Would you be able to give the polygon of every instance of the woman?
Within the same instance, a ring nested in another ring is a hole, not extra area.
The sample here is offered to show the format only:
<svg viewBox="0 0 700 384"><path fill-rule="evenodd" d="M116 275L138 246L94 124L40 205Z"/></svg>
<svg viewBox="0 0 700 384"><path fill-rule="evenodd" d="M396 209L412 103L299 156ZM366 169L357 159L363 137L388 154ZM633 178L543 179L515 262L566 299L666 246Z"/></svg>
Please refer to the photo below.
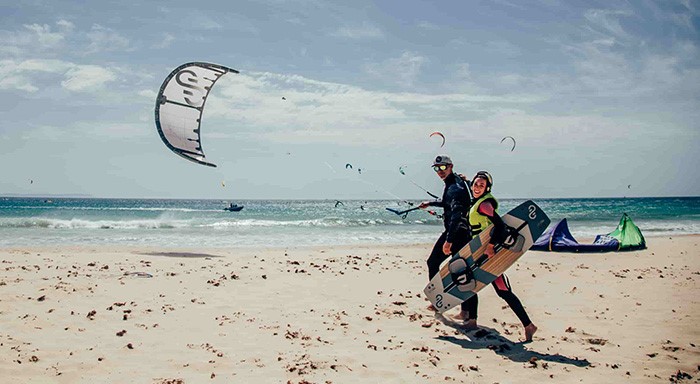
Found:
<svg viewBox="0 0 700 384"><path fill-rule="evenodd" d="M469 212L469 223L471 228L472 236L476 236L490 225L494 223L494 230L491 241L484 252L491 258L494 254L494 244L502 243L506 235L506 226L497 212L498 203L491 193L493 182L491 175L485 171L478 171L472 181L472 191L475 201ZM493 281L492 285L500 297L505 300L520 320L525 328L525 340L530 342L537 328L531 321L517 296L513 293L507 277L503 274ZM468 300L457 318L464 321L464 328L468 330L477 329L477 320L478 296L474 295Z"/></svg>

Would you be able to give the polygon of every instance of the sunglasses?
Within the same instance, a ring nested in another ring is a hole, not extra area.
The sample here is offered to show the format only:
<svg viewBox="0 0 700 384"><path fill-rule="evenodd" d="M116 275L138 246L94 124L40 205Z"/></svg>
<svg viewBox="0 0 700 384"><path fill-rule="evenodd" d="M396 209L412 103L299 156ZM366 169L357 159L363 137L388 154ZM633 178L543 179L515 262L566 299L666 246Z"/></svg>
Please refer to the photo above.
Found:
<svg viewBox="0 0 700 384"><path fill-rule="evenodd" d="M434 165L433 168L435 172L444 171L448 168L448 165Z"/></svg>

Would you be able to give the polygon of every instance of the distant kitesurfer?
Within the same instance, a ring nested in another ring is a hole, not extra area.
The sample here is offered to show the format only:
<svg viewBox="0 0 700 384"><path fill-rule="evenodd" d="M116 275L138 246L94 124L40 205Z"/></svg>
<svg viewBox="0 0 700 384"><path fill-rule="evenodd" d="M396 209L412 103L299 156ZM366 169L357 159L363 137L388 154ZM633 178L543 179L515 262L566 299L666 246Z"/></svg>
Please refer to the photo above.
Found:
<svg viewBox="0 0 700 384"><path fill-rule="evenodd" d="M441 263L451 255L457 252L468 243L471 238L471 234L467 217L471 204L467 183L453 172L453 163L448 155L438 155L433 162L433 168L436 173L445 183L442 199L438 201L424 201L418 206L423 209L429 206L440 207L444 209L443 222L445 229L436 242L427 261L429 282L439 271ZM466 311L466 304L462 302L462 311ZM434 307L430 304L429 309L435 311Z"/></svg>
<svg viewBox="0 0 700 384"><path fill-rule="evenodd" d="M493 223L494 229L490 242L487 246L485 254L492 258L494 254L494 245L501 243L508 237L505 224L497 211L498 203L491 193L493 182L491 175L485 171L479 171L472 180L472 190L475 201L469 212L469 224L473 236L477 236L480 232ZM493 281L492 285L499 297L505 300L522 323L525 329L525 340L530 342L537 328L531 321L517 296L513 293L507 276L502 274ZM475 294L463 303L461 313L454 318L464 320L463 328L467 330L477 329L478 296Z"/></svg>

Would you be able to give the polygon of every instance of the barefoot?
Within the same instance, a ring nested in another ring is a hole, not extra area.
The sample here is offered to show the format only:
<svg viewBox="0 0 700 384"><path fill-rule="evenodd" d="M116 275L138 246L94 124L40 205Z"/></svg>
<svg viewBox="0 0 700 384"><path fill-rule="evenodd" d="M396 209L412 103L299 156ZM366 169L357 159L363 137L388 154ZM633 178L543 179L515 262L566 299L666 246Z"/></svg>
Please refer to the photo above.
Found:
<svg viewBox="0 0 700 384"><path fill-rule="evenodd" d="M459 321L465 321L469 319L468 312L464 311L460 311L458 315L453 316L453 319Z"/></svg>
<svg viewBox="0 0 700 384"><path fill-rule="evenodd" d="M459 328L464 331L470 331L478 329L478 327L476 319L467 319L469 320L465 320L462 324L460 324Z"/></svg>
<svg viewBox="0 0 700 384"><path fill-rule="evenodd" d="M526 341L532 341L533 337L533 336L536 332L538 328L532 323L525 327L525 337Z"/></svg>

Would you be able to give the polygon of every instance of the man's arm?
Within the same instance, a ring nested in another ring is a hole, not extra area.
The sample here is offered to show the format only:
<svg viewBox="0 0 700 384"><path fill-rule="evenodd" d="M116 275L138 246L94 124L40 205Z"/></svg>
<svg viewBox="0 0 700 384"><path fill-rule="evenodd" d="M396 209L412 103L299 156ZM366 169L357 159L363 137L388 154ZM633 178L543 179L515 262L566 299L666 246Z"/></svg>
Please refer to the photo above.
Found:
<svg viewBox="0 0 700 384"><path fill-rule="evenodd" d="M461 219L467 215L469 207L465 202L469 200L466 190L454 185L448 189L448 194L450 197L451 214L447 222L447 231L446 242L452 243L455 240Z"/></svg>
<svg viewBox="0 0 700 384"><path fill-rule="evenodd" d="M444 208L445 206L445 204L441 201L436 201L438 200L434 201L425 201L420 204L419 207L423 209L424 208L426 208L430 206Z"/></svg>

